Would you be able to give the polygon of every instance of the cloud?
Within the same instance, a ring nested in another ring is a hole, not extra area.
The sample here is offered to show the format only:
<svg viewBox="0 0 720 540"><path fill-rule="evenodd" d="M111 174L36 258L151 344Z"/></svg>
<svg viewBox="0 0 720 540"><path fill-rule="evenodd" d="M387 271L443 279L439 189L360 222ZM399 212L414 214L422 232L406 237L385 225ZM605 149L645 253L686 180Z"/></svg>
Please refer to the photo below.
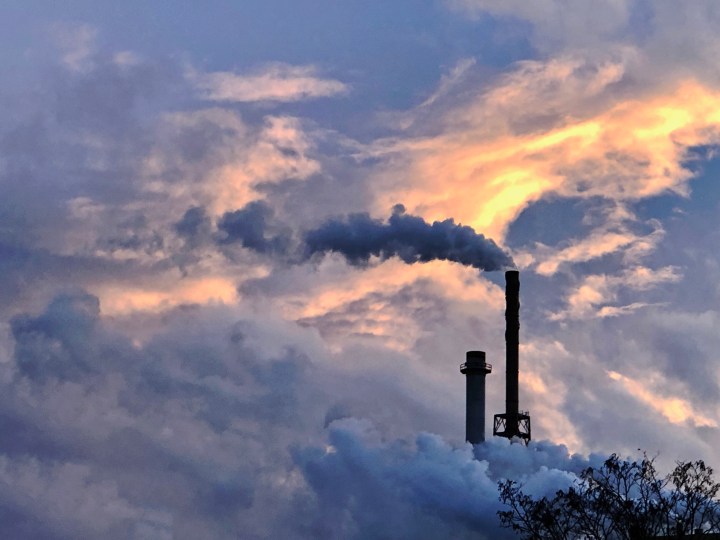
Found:
<svg viewBox="0 0 720 540"><path fill-rule="evenodd" d="M92 57L96 52L96 41L98 34L98 29L88 24L56 23L51 26L51 33L54 40L62 52L62 62L68 69L78 72L87 71L93 68Z"/></svg>
<svg viewBox="0 0 720 540"><path fill-rule="evenodd" d="M264 503L250 511L256 498L266 497L273 491L272 478L283 478L287 437L281 435L277 446L269 445L262 431L274 424L281 434L293 423L293 410L304 398L297 393L309 363L302 354L285 350L276 361L265 362L244 349L251 327L221 316L215 322L224 321L213 331L214 321L193 310L176 312L170 326L154 334L143 346L112 330L111 321L100 316L97 298L83 293L58 297L41 315L17 317L13 322L15 349L12 363L1 367L11 380L3 383L4 391L2 420L17 435L1 446L0 480L15 487L6 491L1 504L43 522L53 536L127 538L141 529L169 535L209 533L218 538L235 537L244 513L263 512ZM254 526L272 528L272 520L257 518ZM311 399L305 412L315 418L314 407ZM202 327L190 332L193 320ZM237 462L237 455L244 455L245 465ZM235 352L221 352L228 344ZM270 457L269 468L261 463Z"/></svg>
<svg viewBox="0 0 720 540"><path fill-rule="evenodd" d="M257 186L292 180L304 180L321 171L321 163L314 158L314 142L312 136L304 131L301 119L284 116L267 116L257 124L248 123L236 112L218 108L187 112L177 112L163 115L158 124L156 142L143 158L142 189L148 196L163 197L162 201L153 199L153 204L166 212L169 207L167 197L177 204L184 204L184 210L193 205L204 207L211 216L217 216L243 206L257 197Z"/></svg>
<svg viewBox="0 0 720 540"><path fill-rule="evenodd" d="M586 275L583 279L568 296L566 309L550 316L552 320L574 319L616 316L636 310L647 305L642 303L634 303L623 306L609 305L617 301L619 292L623 289L637 291L646 291L659 285L678 282L682 278L676 267L665 267L654 270L646 267L636 266L625 269L620 275Z"/></svg>
<svg viewBox="0 0 720 540"><path fill-rule="evenodd" d="M94 352L87 340L93 333L94 327L99 315L99 303L97 298L87 294L80 294L59 296L49 305L46 312L40 317L16 317L11 322L12 333L15 340L15 358L20 373L29 378L43 380L49 377L64 379L77 377L92 370L94 366L92 356Z"/></svg>
<svg viewBox="0 0 720 540"><path fill-rule="evenodd" d="M291 102L335 96L347 93L349 89L348 85L336 80L316 77L317 69L313 66L296 66L278 63L268 65L249 74L238 74L230 72L197 73L191 71L189 78L199 91L202 98L209 101L226 102Z"/></svg>
<svg viewBox="0 0 720 540"><path fill-rule="evenodd" d="M493 0L447 0L448 4L451 8L462 11L474 17L486 14L503 17L513 17L527 21L532 24L535 42L545 49L556 49L561 46L586 47L623 36L628 29L631 18L631 13L634 2L630 0L615 0L601 4L586 0L569 4L560 0L545 0L528 4L520 0L504 2ZM592 33L583 30L590 27L594 28Z"/></svg>
<svg viewBox="0 0 720 540"><path fill-rule="evenodd" d="M690 148L717 141L718 123L716 112L717 92L695 80L687 80L642 99L626 99L614 86L625 76L626 62L622 59L595 61L573 58L561 58L548 61L526 62L484 92L474 94L461 103L451 99L434 119L441 132L379 141L368 150L368 155L387 160L376 172L377 207L387 206L394 200L403 200L409 210L431 220L447 214L495 238L502 239L509 225L527 205L551 194L567 197L602 197L619 202L632 201L668 192L687 194L687 185L693 174L684 164Z"/></svg>
<svg viewBox="0 0 720 540"><path fill-rule="evenodd" d="M212 227L211 221L204 208L195 206L189 208L183 215L183 217L174 225L175 231L189 243L194 244L200 242L211 233Z"/></svg>
<svg viewBox="0 0 720 540"><path fill-rule="evenodd" d="M647 385L640 381L632 379L614 371L609 371L608 375L612 380L617 381L633 396L651 407L665 416L670 422L679 423L689 421L696 425L701 426L718 427L717 422L694 410L687 400L679 397L673 396L666 397L658 394L649 389Z"/></svg>
<svg viewBox="0 0 720 540"><path fill-rule="evenodd" d="M665 350L662 338L666 308L649 308L622 318L608 318L588 324L570 319L565 320L558 335L559 347L548 335L525 334L521 351L521 371L524 375L522 401L532 414L535 434L550 431L560 433L569 444L574 440L581 441L584 448L609 452L623 445L628 453L634 446L657 454L662 467L671 466L676 456L700 456L711 461L715 455L714 446L720 433L713 425L717 420L717 401L711 394L717 390L713 375L710 381L705 367L710 358L702 353L687 351L684 357L679 357L676 350ZM691 414L686 421L670 422L662 407L679 407L682 403ZM644 392L636 391L608 377L607 371L614 371L642 385ZM701 334L693 332L685 336L686 340L698 339ZM547 390L535 382L538 377Z"/></svg>
<svg viewBox="0 0 720 540"><path fill-rule="evenodd" d="M596 228L584 238L563 242L559 247L553 248L538 244L531 252L533 257L540 261L534 269L539 274L549 276L570 265L594 260L608 255L620 253L628 265L637 262L656 248L664 236L664 232L658 222L652 222L647 224L654 228L648 233L638 231L633 222L633 216L625 215L621 219L613 218L607 218L607 222Z"/></svg>
<svg viewBox="0 0 720 540"><path fill-rule="evenodd" d="M491 342L494 314L501 314L504 304L502 291L487 280L481 279L474 268L438 261L408 266L397 258L364 268L351 267L342 256L330 255L315 264L285 267L258 279L248 280L240 286L240 293L249 299L269 299L289 319L319 332L329 347L338 352L352 345L376 346L396 351L418 351L425 364L423 371L425 378L437 373L444 380L455 374L447 371L436 359L448 356L463 357L462 343ZM370 360L366 360L364 366L369 367Z"/></svg>
<svg viewBox="0 0 720 540"><path fill-rule="evenodd" d="M129 315L144 311L161 312L183 305L206 304L232 304L238 300L236 280L233 275L214 275L197 276L193 275L178 279L146 279L144 283L101 283L93 287L93 292L103 299L103 312L109 315ZM253 271L257 274L264 273L261 269ZM247 277L254 275L250 270ZM176 278L172 273L169 278Z"/></svg>
<svg viewBox="0 0 720 540"><path fill-rule="evenodd" d="M507 2L499 0L447 0L446 5L453 11L476 21L491 21L507 24L531 43L537 55L546 59L571 54L578 54L587 58L595 58L610 49L621 48L636 52L644 60L633 66L630 85L638 89L664 86L669 81L675 82L692 77L714 86L719 74L715 59L720 43L714 30L720 18L716 3L711 0L703 0L679 5L671 0L648 2L641 0L616 0L600 3L584 0L570 3L563 0L546 0L530 3L512 0ZM593 28L593 32L586 32L586 28Z"/></svg>
<svg viewBox="0 0 720 540"><path fill-rule="evenodd" d="M124 54L107 53L99 44L88 56L81 69L65 69L35 74L42 83L33 98L3 94L14 114L0 131L0 181L4 194L0 207L0 242L5 280L0 285L4 313L40 306L64 287L83 286L102 296L107 309L123 314L132 308L156 310L186 302L233 301L238 275L255 279L267 271L245 256L230 260L219 253L210 233L221 216L263 196L269 185L304 181L323 170L315 150L315 139L299 118L273 115L248 119L223 108L187 110L174 105L195 91L182 76L179 64Z"/></svg>

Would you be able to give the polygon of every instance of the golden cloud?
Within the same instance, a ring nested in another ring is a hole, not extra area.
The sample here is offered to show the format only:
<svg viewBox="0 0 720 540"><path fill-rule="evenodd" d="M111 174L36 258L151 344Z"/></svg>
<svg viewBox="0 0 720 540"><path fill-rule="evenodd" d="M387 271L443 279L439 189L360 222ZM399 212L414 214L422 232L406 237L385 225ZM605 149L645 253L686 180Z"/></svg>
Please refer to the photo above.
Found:
<svg viewBox="0 0 720 540"><path fill-rule="evenodd" d="M325 258L315 271L315 276L278 299L284 318L315 326L323 317L340 323L332 332L325 335L331 344L342 343L349 338L356 337L380 340L385 346L397 350L409 350L425 330L415 318L414 310L424 308L418 297L399 304L392 301L403 289L413 286L425 286L434 298L453 300L456 304L454 309L468 318L474 315L478 305L483 305L483 311L501 313L504 300L501 290L488 281L480 278L476 269L442 261L408 265L395 258L360 269L350 268L340 257L331 256Z"/></svg>
<svg viewBox="0 0 720 540"><path fill-rule="evenodd" d="M669 421L676 424L680 423L691 422L697 426L702 426L717 427L718 425L716 421L696 411L688 401L674 396L663 396L653 391L648 384L638 381L614 371L608 371L607 374L611 379L620 383L628 393L649 406L664 416Z"/></svg>
<svg viewBox="0 0 720 540"><path fill-rule="evenodd" d="M172 281L165 285L141 285L130 287L113 284L104 285L92 291L100 300L103 313L107 315L123 315L136 311L159 311L171 308L182 304L233 303L237 300L236 284L230 279L217 276Z"/></svg>
<svg viewBox="0 0 720 540"><path fill-rule="evenodd" d="M686 80L652 94L631 99L615 88L626 70L622 60L590 67L574 59L527 62L474 99L455 104L440 114L438 134L381 140L368 153L385 157L385 166L376 179L379 187L376 204L379 213L398 201L428 219L442 219L450 216L501 242L511 221L529 204L550 193L576 197L605 197L622 203L670 191L687 195L691 171L684 166L690 147L717 142L720 126L720 93L695 80ZM628 244L625 238L605 239L614 243L613 249L621 249Z"/></svg>

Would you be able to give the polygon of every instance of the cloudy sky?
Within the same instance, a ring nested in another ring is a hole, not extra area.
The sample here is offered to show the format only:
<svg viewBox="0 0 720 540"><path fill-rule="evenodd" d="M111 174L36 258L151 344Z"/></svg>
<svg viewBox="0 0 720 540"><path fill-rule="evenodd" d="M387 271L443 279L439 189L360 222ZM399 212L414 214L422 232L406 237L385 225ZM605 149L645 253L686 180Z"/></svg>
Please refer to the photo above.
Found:
<svg viewBox="0 0 720 540"><path fill-rule="evenodd" d="M719 160L720 130L720 6L715 1L623 0L400 0L385 2L314 0L172 1L4 0L0 12L0 524L4 538L71 539L114 538L498 538L495 484L500 477L517 477L538 493L566 484L578 468L611 452L634 456L640 447L664 463L701 458L720 468L720 315ZM529 449L492 440L474 457L464 441L464 381L458 369L466 350L483 349L495 370L488 378L488 414L504 409L504 268L515 264L521 276L521 408L531 410L534 442Z"/></svg>

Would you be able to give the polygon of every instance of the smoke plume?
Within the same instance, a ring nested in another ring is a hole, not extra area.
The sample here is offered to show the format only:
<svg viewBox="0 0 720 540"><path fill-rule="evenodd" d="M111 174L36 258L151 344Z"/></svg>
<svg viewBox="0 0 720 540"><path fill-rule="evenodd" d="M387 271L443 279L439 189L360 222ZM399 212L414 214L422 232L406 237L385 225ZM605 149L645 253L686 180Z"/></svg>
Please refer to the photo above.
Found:
<svg viewBox="0 0 720 540"><path fill-rule="evenodd" d="M330 251L342 253L352 265L362 265L367 263L372 255L385 259L395 256L410 264L435 260L446 260L456 262L482 270L492 271L514 266L512 258L493 241L474 231L471 227L456 224L452 218L430 224L420 217L407 214L403 205L396 205L387 223L373 219L366 213L351 214L346 220L331 220L305 235L306 256Z"/></svg>
<svg viewBox="0 0 720 540"><path fill-rule="evenodd" d="M218 230L224 235L218 242L225 244L239 243L244 247L263 254L287 254L290 244L290 234L285 230L276 230L284 228L275 221L273 209L265 202L260 200L251 202L239 210L225 213L218 222Z"/></svg>

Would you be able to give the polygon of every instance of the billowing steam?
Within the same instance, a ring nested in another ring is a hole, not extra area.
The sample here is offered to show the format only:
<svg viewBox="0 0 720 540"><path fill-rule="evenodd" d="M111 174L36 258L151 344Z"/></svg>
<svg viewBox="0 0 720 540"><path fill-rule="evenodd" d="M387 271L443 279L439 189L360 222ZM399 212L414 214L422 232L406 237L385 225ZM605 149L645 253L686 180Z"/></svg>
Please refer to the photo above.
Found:
<svg viewBox="0 0 720 540"><path fill-rule="evenodd" d="M484 540L509 540L516 537L514 533L500 528L496 512L503 508L498 500L497 481L507 477L522 481L525 491L536 496L545 496L568 487L582 468L599 461L597 455L588 459L569 455L565 447L544 442L532 442L529 447L496 438L472 449L469 444L455 449L438 435L420 432L413 443L384 440L367 419L347 418L329 424L327 436L329 445L325 448L305 447L294 452L294 460L318 502L312 524L319 538L470 538Z"/></svg>
<svg viewBox="0 0 720 540"><path fill-rule="evenodd" d="M362 370L338 368L335 358L316 345L317 334L270 315L262 316L225 305L178 309L142 319L150 335L140 344L102 315L99 299L87 293L76 292L58 296L42 313L17 316L9 324L15 349L0 365L1 428L14 436L0 439L0 484L11 487L0 496L3 538L85 539L169 538L281 538L291 540L392 538L510 540L515 535L499 527L497 481L507 477L523 482L526 492L538 497L568 487L579 470L593 461L568 454L566 447L533 441L528 447L495 438L473 448L468 444L454 446L438 435L423 433L397 439L391 435L398 420L386 419L377 426L358 409L363 401L377 401L405 411L416 411L417 401L381 387Z"/></svg>
<svg viewBox="0 0 720 540"><path fill-rule="evenodd" d="M456 224L452 218L430 224L420 217L407 214L403 205L396 205L387 223L373 219L367 214L352 214L345 220L331 220L305 235L306 254L334 251L343 254L352 265L366 264L372 255L385 259L396 256L408 264L436 260L446 260L456 262L482 270L491 271L514 266L512 259L493 241L476 232L470 227Z"/></svg>

